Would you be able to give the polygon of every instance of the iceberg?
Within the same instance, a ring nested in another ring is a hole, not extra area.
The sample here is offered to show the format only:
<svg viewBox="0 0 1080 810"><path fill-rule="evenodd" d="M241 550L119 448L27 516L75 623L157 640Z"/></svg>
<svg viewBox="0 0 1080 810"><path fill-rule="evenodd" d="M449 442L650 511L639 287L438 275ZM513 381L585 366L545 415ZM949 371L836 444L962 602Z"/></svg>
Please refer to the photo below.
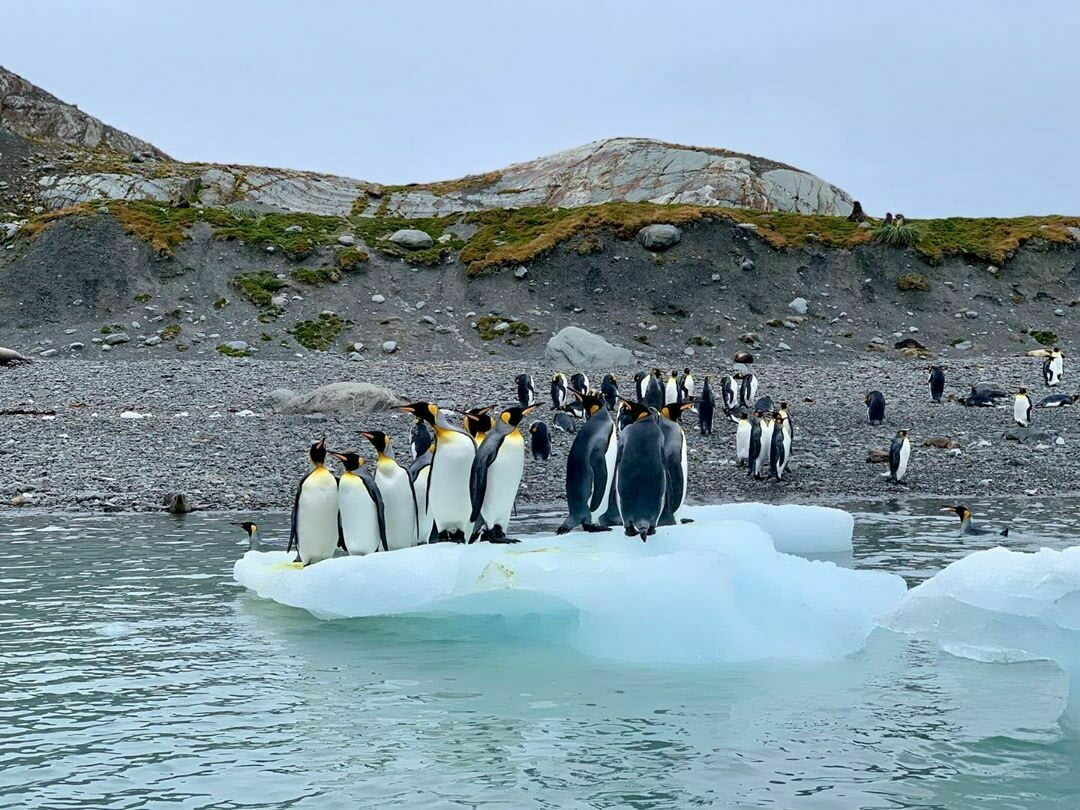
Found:
<svg viewBox="0 0 1080 810"><path fill-rule="evenodd" d="M533 537L513 546L436 544L359 557L339 557L300 569L285 552L248 552L234 565L234 579L261 597L305 610L321 619L405 616L451 618L499 616L512 633L563 643L591 656L641 663L716 663L776 658L833 659L859 651L881 618L897 606L907 589L902 578L885 572L853 570L777 552L769 534L752 522L700 519L691 524L661 528L646 544L617 532Z"/></svg>
<svg viewBox="0 0 1080 810"><path fill-rule="evenodd" d="M785 505L771 505L756 502L686 507L679 514L700 521L738 520L752 522L772 537L776 550L791 554L839 554L852 552L854 517L849 513L840 509L827 507L789 504Z"/></svg>
<svg viewBox="0 0 1080 810"><path fill-rule="evenodd" d="M1040 659L1054 661L1066 672L1069 680L1069 698L1061 723L1075 730L1080 727L1080 546L1059 551L1045 548L1033 553L1011 551L1001 547L975 552L949 566L911 590L881 624L888 629L935 641L949 654L984 662L1003 663Z"/></svg>

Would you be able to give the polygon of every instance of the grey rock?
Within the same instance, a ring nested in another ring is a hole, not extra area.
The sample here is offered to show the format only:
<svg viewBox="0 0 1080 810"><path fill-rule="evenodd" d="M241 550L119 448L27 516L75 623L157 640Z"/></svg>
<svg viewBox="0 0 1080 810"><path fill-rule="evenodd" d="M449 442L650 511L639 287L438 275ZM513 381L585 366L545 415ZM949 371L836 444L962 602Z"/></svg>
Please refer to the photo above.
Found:
<svg viewBox="0 0 1080 810"><path fill-rule="evenodd" d="M271 302L272 305L283 309L288 306L290 300L288 296L279 294L272 297Z"/></svg>
<svg viewBox="0 0 1080 810"><path fill-rule="evenodd" d="M545 351L546 358L559 364L574 369L608 368L632 365L633 355L628 349L612 344L603 338L579 327L569 326L561 330L548 341Z"/></svg>
<svg viewBox="0 0 1080 810"><path fill-rule="evenodd" d="M683 349L683 354L688 357L691 357L695 355L695 348L688 346Z"/></svg>
<svg viewBox="0 0 1080 810"><path fill-rule="evenodd" d="M68 345L68 350L73 352L77 351L81 351L85 348L85 344L81 342L74 342Z"/></svg>
<svg viewBox="0 0 1080 810"><path fill-rule="evenodd" d="M637 238L640 244L647 250L657 251L669 248L680 242L682 233L678 227L667 224L654 224L643 227L638 231Z"/></svg>
<svg viewBox="0 0 1080 810"><path fill-rule="evenodd" d="M401 247L411 250L417 250L430 248L434 245L434 241L430 235L423 231L416 229L401 229L396 231L389 237L389 241Z"/></svg>
<svg viewBox="0 0 1080 810"><path fill-rule="evenodd" d="M800 315L805 315L808 310L808 301L802 297L796 297L788 304L788 308Z"/></svg>
<svg viewBox="0 0 1080 810"><path fill-rule="evenodd" d="M294 395L278 407L279 412L286 414L341 413L382 411L401 405L403 400L389 389L382 386L361 382L339 382L325 385L303 394ZM270 398L275 399L281 396L281 390L270 393Z"/></svg>
<svg viewBox="0 0 1080 810"><path fill-rule="evenodd" d="M754 231L758 229L757 225L753 223L738 223L736 227L741 230Z"/></svg>
<svg viewBox="0 0 1080 810"><path fill-rule="evenodd" d="M791 346L786 343L782 341L778 343L777 348L778 351L791 351Z"/></svg>
<svg viewBox="0 0 1080 810"><path fill-rule="evenodd" d="M954 349L962 351L969 350L974 347L972 341L968 340L965 340L958 343L953 346Z"/></svg>
<svg viewBox="0 0 1080 810"><path fill-rule="evenodd" d="M349 361L356 362L362 361L365 357L359 352L354 351L348 353L347 358Z"/></svg>
<svg viewBox="0 0 1080 810"><path fill-rule="evenodd" d="M857 227L860 229L870 229L872 226L869 221L864 221L859 223Z"/></svg>
<svg viewBox="0 0 1080 810"><path fill-rule="evenodd" d="M346 246L351 246L355 245L356 241L353 235L346 234L342 234L337 237L337 241L339 245Z"/></svg>
<svg viewBox="0 0 1080 810"><path fill-rule="evenodd" d="M392 340L387 341L383 342L381 347L383 352L390 354L396 352L398 348L397 342Z"/></svg>
<svg viewBox="0 0 1080 810"><path fill-rule="evenodd" d="M371 302L379 304L386 302L386 297L380 294L376 294L371 297Z"/></svg>
<svg viewBox="0 0 1080 810"><path fill-rule="evenodd" d="M284 232L289 233L297 233L303 231L303 227L299 225L290 225L284 229Z"/></svg>
<svg viewBox="0 0 1080 810"><path fill-rule="evenodd" d="M158 345L162 343L162 339L159 335L154 335L147 338L144 345L148 347L153 347Z"/></svg>
<svg viewBox="0 0 1080 810"><path fill-rule="evenodd" d="M519 266L514 272L514 278L521 280L527 278L529 274L529 272L527 268L523 266Z"/></svg>
<svg viewBox="0 0 1080 810"><path fill-rule="evenodd" d="M113 346L130 342L131 338L126 333L120 332L122 333L111 334L105 337L104 343L109 346Z"/></svg>
<svg viewBox="0 0 1080 810"><path fill-rule="evenodd" d="M58 350L54 348L50 348L40 353L40 358L49 358L58 355Z"/></svg>
<svg viewBox="0 0 1080 810"><path fill-rule="evenodd" d="M250 350L250 346L246 341L238 340L232 340L224 343L223 345L227 348L234 351L246 351Z"/></svg>
<svg viewBox="0 0 1080 810"><path fill-rule="evenodd" d="M972 310L967 310L964 314L966 318L971 319L977 319L979 316L979 312Z"/></svg>
<svg viewBox="0 0 1080 810"><path fill-rule="evenodd" d="M291 389L283 388L272 390L266 397L266 401L274 411L281 412L283 408L288 402L296 397L296 392Z"/></svg>
<svg viewBox="0 0 1080 810"><path fill-rule="evenodd" d="M433 316L429 315L424 315L420 320L424 323L434 326L437 322Z"/></svg>
<svg viewBox="0 0 1080 810"><path fill-rule="evenodd" d="M746 258L740 264L740 269L747 272L755 270L755 264L752 259Z"/></svg>

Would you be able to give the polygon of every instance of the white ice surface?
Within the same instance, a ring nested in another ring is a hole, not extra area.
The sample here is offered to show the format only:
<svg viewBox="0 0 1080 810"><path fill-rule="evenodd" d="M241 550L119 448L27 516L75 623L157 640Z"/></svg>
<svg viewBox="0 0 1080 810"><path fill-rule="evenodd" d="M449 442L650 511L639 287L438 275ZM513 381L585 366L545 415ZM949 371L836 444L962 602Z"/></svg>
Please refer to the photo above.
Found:
<svg viewBox="0 0 1080 810"><path fill-rule="evenodd" d="M248 552L234 567L234 579L263 597L306 610L320 618L391 616L502 616L515 633L540 633L594 656L649 663L733 662L769 658L828 659L858 651L880 618L896 606L906 591L902 578L883 572L853 570L776 552L768 535L752 523L699 521L692 524L663 528L646 543L614 533L535 537L514 546L437 544L359 557L339 557L299 570L284 552Z"/></svg>
<svg viewBox="0 0 1080 810"><path fill-rule="evenodd" d="M1080 546L1058 551L1044 548L1034 553L1015 552L999 547L970 554L908 592L896 609L882 621L884 627L935 641L950 654L985 662L1008 663L1042 658L1057 662L1069 676L1070 696L1063 722L1073 727L1080 725Z"/></svg>
<svg viewBox="0 0 1080 810"><path fill-rule="evenodd" d="M792 554L826 554L851 552L854 520L850 513L836 508L804 505L771 505L759 503L732 503L716 505L685 507L679 515L702 521L737 520L752 522L773 537L776 550Z"/></svg>

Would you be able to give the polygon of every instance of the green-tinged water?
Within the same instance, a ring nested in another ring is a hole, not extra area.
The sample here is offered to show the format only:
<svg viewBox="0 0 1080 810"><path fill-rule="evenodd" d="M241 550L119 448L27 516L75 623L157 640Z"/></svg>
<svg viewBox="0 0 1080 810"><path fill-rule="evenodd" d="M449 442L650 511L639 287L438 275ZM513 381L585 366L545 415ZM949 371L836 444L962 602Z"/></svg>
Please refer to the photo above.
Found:
<svg viewBox="0 0 1080 810"><path fill-rule="evenodd" d="M326 622L248 594L231 581L232 562L244 551L232 516L8 515L0 519L0 807L53 808L655 807L882 808L1072 808L1080 794L1080 742L1064 736L1056 720L1065 703L1065 677L1049 662L990 665L950 657L929 645L877 630L862 653L830 663L783 662L693 667L632 666L585 658L563 648L509 636L496 620L376 619ZM1072 545L1080 523L1064 501L1034 500L969 503L986 523L1012 526L1012 536L960 542L955 519L936 511L941 502L847 504L856 514L855 554L840 564L887 569L916 582L971 551L1000 542L1018 550ZM282 538L287 517L266 515L265 535Z"/></svg>

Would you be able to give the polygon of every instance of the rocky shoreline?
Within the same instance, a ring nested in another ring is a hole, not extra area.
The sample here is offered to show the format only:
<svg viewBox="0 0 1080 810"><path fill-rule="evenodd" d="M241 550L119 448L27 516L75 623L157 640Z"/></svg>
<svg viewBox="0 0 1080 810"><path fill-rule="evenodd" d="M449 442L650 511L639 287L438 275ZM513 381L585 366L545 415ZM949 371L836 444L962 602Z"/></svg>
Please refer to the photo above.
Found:
<svg viewBox="0 0 1080 810"><path fill-rule="evenodd" d="M407 461L410 420L400 413L276 414L270 393L284 387L300 393L334 381L364 381L384 386L410 399L430 399L458 408L514 401L513 377L521 371L533 373L544 408L536 415L550 419L546 384L551 364L467 361L432 363L390 360L351 364L333 356L312 356L298 362L246 360L98 362L60 359L0 370L0 511L34 508L78 511L161 510L164 496L182 492L196 509L245 511L289 508L294 484L304 472L307 443L325 434L331 446L358 448L371 455L357 431L378 427L394 436L399 459ZM762 393L790 403L796 431L792 465L785 483L751 481L734 464L734 425L718 419L713 438L699 436L693 414L687 418L691 502L746 500L820 502L846 497L1037 495L1080 493L1080 457L1072 449L1080 437L1077 408L1038 409L1024 442L1005 437L1013 431L1010 396L998 408L966 408L953 400L937 406L929 401L924 362L876 359L833 363L778 362L756 366ZM1022 385L1044 397L1037 359L1018 357L986 357L948 363L946 395L962 395L975 382L996 382L1011 391ZM572 437L553 432L553 457L547 462L527 461L520 504L559 508L563 501L564 462ZM885 481L885 465L866 462L870 449L886 447L898 427L911 430L913 449L909 480L898 487ZM884 391L888 404L884 426L868 426L862 399L871 388ZM717 379L725 369L695 368L699 383L707 373ZM945 449L923 445L930 436L950 440ZM1061 392L1072 391L1068 366ZM629 390L630 369L619 376ZM588 369L597 381L603 369ZM669 357L668 368L683 363Z"/></svg>

